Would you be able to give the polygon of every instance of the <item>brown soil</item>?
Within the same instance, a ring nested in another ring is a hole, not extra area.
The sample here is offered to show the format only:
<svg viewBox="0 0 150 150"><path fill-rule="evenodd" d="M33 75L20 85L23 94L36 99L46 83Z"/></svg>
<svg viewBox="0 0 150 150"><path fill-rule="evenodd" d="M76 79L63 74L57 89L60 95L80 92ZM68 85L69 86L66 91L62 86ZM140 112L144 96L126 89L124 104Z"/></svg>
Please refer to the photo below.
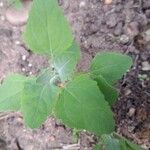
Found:
<svg viewBox="0 0 150 150"><path fill-rule="evenodd" d="M113 0L111 4L109 5L104 4L104 1L96 0L59 0L62 7L73 29L76 39L81 46L83 55L82 61L78 64L78 69L84 71L88 69L90 61L95 54L100 51L118 51L132 56L134 63L133 67L118 84L118 89L120 89L120 95L118 101L113 108L115 115L117 126L116 130L119 133L139 144L146 149L150 148L150 111L149 113L150 105L150 55L150 4L149 0ZM32 130L25 128L22 117L19 113L10 113L6 114L0 114L0 149L21 150L38 150L63 149L63 146L71 147L71 150L79 149L84 150L91 150L96 141L95 137L87 133L82 132L77 140L73 135L72 130L65 127L52 118L49 118L40 129ZM27 75L37 74L40 70L48 65L46 58L31 53L31 51L27 49L21 39L21 34L25 27L19 27L11 25L5 18L5 14L8 4L5 0L0 0L0 2L4 2L4 6L0 7L0 77L1 81L9 72L18 72Z"/></svg>

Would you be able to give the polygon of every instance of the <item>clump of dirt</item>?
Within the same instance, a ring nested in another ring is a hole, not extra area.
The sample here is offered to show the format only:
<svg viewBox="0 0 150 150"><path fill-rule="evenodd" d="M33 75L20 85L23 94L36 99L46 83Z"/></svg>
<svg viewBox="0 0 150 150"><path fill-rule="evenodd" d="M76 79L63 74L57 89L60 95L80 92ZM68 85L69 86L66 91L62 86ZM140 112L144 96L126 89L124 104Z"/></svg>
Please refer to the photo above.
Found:
<svg viewBox="0 0 150 150"><path fill-rule="evenodd" d="M132 68L118 84L118 88L120 91L119 99L113 108L117 124L117 132L139 144L146 149L150 148L150 116L149 112L150 104L150 49L150 4L148 0L113 0L109 5L105 3L105 0L59 0L59 2L72 27L76 39L80 45L83 53L82 59L78 66L78 70L86 71L88 68L91 60L98 51L116 51L128 54L133 57L134 63ZM69 149L92 149L92 148L96 141L95 137L86 133L81 133L80 137L78 141L72 136L72 130L65 127L52 118L48 118L41 128L36 130L31 130L26 128L19 113L12 113L8 114L0 114L0 149L7 147L12 150L21 149L29 150L30 149L40 149L44 150L58 148L56 149L61 149L65 146L72 147ZM2 79L10 72L18 72L27 75L37 74L40 70L48 65L47 58L34 54L28 49L26 47L22 41L21 34L25 27L13 26L6 20L5 15L8 4L5 0L0 0L0 75L0 79Z"/></svg>

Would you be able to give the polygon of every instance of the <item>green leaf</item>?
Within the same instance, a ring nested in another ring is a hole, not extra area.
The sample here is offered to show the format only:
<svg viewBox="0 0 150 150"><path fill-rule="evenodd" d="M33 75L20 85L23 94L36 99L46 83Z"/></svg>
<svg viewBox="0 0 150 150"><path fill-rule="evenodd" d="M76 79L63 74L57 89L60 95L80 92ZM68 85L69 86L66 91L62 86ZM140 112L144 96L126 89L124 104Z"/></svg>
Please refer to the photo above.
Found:
<svg viewBox="0 0 150 150"><path fill-rule="evenodd" d="M69 82L64 88L60 96L56 106L55 112L56 116L60 119L67 125L72 128L83 129L90 131L96 134L96 135L100 135L104 133L109 133L113 131L114 129L114 121L112 112L108 104L105 100L103 94L100 92L96 82L90 79L89 76L85 75L79 75L74 78L74 80Z"/></svg>
<svg viewBox="0 0 150 150"><path fill-rule="evenodd" d="M74 72L78 61L80 57L80 48L74 41L72 45L67 51L61 53L61 52L56 56L54 58L52 62L53 62L54 67L59 75L60 78L62 82L64 82L70 79L72 76Z"/></svg>
<svg viewBox="0 0 150 150"><path fill-rule="evenodd" d="M26 77L21 75L15 74L11 74L13 75L10 75L6 78L4 82L0 87L0 111L18 111L20 108L21 97L21 93L24 87L24 83L28 80L30 79Z"/></svg>
<svg viewBox="0 0 150 150"><path fill-rule="evenodd" d="M98 144L92 149L95 150L105 150L103 149L102 149L100 144Z"/></svg>
<svg viewBox="0 0 150 150"><path fill-rule="evenodd" d="M22 3L21 0L9 0L9 3L15 7L15 8L20 9L22 7Z"/></svg>
<svg viewBox="0 0 150 150"><path fill-rule="evenodd" d="M95 81L96 81L98 85L100 90L101 90L105 97L106 101L108 101L108 103L112 106L117 99L118 97L118 93L116 89L106 82L106 80L100 75L96 75L98 76L93 77Z"/></svg>
<svg viewBox="0 0 150 150"><path fill-rule="evenodd" d="M22 96L22 105L21 109L25 120L25 123L31 128L38 128L46 119L48 115L52 114L60 91L60 89L53 84L50 80L47 80L47 83L43 82L46 81L41 77L45 78L47 76L44 74L43 74L36 80L38 81L33 80L32 82L26 82L24 90ZM51 74L48 75L51 76ZM47 74L47 72L45 73Z"/></svg>
<svg viewBox="0 0 150 150"><path fill-rule="evenodd" d="M102 137L104 148L105 146L105 150L121 150L120 144L118 139L113 138L109 135L103 135Z"/></svg>
<svg viewBox="0 0 150 150"><path fill-rule="evenodd" d="M26 30L24 34L24 39L29 48L35 52L46 54L53 56L55 54L66 51L71 45L73 41L73 38L70 27L63 13L58 5L58 4L57 0L34 0L33 3L28 22Z"/></svg>
<svg viewBox="0 0 150 150"><path fill-rule="evenodd" d="M113 134L109 135L102 135L101 144L97 144L94 150L142 150L142 148L141 148L137 145L132 143L128 140L126 138L122 137L119 135L118 134L116 138Z"/></svg>
<svg viewBox="0 0 150 150"><path fill-rule="evenodd" d="M123 139L120 139L121 150L144 150L142 148L135 144L131 142L125 138L121 138Z"/></svg>
<svg viewBox="0 0 150 150"><path fill-rule="evenodd" d="M94 59L93 60L91 66L91 74L96 75L102 75L105 80L110 84L114 84L118 79L122 79L121 78L126 71L130 68L132 64L132 60L129 56L121 54L114 52L104 52L102 53L98 53Z"/></svg>

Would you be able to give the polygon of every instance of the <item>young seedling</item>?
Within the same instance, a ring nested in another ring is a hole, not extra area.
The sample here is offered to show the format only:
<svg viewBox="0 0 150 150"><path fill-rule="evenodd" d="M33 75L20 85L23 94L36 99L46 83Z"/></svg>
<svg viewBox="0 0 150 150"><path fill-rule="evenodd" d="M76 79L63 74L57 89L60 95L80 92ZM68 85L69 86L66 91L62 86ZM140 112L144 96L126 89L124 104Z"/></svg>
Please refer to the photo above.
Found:
<svg viewBox="0 0 150 150"><path fill-rule="evenodd" d="M115 123L111 107L117 99L118 95L117 91L113 86L126 72L132 66L132 59L128 56L113 52L108 52L98 53L92 61L89 72L85 73L77 73L76 68L77 63L80 58L80 48L74 40L70 27L59 6L56 0L34 0L25 33L23 35L26 44L33 52L46 55L51 59L50 67L46 69L37 77L26 77L21 75L15 74L8 76L0 87L0 112L9 111L20 111L23 115L24 120L26 125L31 128L38 128L46 120L48 116L52 115L61 120L67 126L80 130L86 130L91 132L100 137L104 134L111 134L115 129ZM132 147L131 150L138 150ZM126 149L120 148L120 150L124 150ZM112 145L114 140L112 138ZM111 149L105 148L109 150Z"/></svg>

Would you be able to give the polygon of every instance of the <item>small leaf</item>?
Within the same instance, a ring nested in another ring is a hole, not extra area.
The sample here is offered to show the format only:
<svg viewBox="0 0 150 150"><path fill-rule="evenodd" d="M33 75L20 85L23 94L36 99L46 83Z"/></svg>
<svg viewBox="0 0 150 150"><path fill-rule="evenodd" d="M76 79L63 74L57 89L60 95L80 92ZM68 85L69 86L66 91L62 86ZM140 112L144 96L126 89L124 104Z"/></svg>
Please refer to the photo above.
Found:
<svg viewBox="0 0 150 150"><path fill-rule="evenodd" d="M121 150L120 144L118 139L113 138L109 135L103 135L102 137L104 148L106 150Z"/></svg>
<svg viewBox="0 0 150 150"><path fill-rule="evenodd" d="M60 53L55 57L54 58L52 62L53 62L54 67L59 75L61 79L62 82L64 82L70 79L74 72L78 61L80 57L80 48L74 41L72 45L67 51Z"/></svg>
<svg viewBox="0 0 150 150"><path fill-rule="evenodd" d="M26 30L24 34L24 39L29 48L35 52L46 54L53 56L55 54L66 51L71 45L73 41L73 38L71 30L69 25L63 13L58 5L58 1L56 0L34 0L33 3L28 22Z"/></svg>
<svg viewBox="0 0 150 150"><path fill-rule="evenodd" d="M93 77L96 82L97 80L97 84L98 84L100 90L101 90L105 97L106 101L108 101L108 103L112 106L117 99L118 97L118 93L116 89L111 86L111 85L107 83L105 79L100 75L99 75L95 77Z"/></svg>
<svg viewBox="0 0 150 150"><path fill-rule="evenodd" d="M30 79L26 77L21 75L15 74L11 74L13 75L10 75L6 78L4 82L0 87L0 111L18 111L20 108L21 97L21 93L24 87L24 83L28 80Z"/></svg>
<svg viewBox="0 0 150 150"><path fill-rule="evenodd" d="M103 77L108 83L112 85L113 84L119 79L121 79L124 73L130 68L132 64L132 60L129 56L120 54L119 53L111 52L104 52L102 53L98 53L94 59L93 60L91 66L91 74L95 75L99 75L103 76Z"/></svg>
<svg viewBox="0 0 150 150"><path fill-rule="evenodd" d="M40 76L40 80L37 80L38 81L37 83L34 79L32 82L27 82L25 85L25 87L22 96L22 105L21 109L25 120L25 122L29 127L33 128L37 128L46 120L47 116L51 114L52 113L60 91L61 90L52 83L48 81L47 80L47 84L44 84L43 80L41 80L42 78L42 76ZM45 76L45 74L42 75Z"/></svg>
<svg viewBox="0 0 150 150"><path fill-rule="evenodd" d="M104 133L109 133L113 131L114 129L114 121L112 112L108 104L105 100L103 94L100 92L96 82L92 80L86 75L79 75L74 78L74 80L69 82L64 88L60 96L56 106L55 112L57 117L63 121L64 123L70 127L80 129L84 129L92 132L96 134L96 135L100 135Z"/></svg>
<svg viewBox="0 0 150 150"><path fill-rule="evenodd" d="M120 139L121 150L144 150L141 148L137 145L131 142L125 138L121 138L123 139Z"/></svg>
<svg viewBox="0 0 150 150"><path fill-rule="evenodd" d="M128 140L125 138L120 136L120 135L116 137L115 138L112 134L110 135L102 135L101 144L97 144L94 150L142 150L142 148L141 148L137 145L132 143Z"/></svg>

